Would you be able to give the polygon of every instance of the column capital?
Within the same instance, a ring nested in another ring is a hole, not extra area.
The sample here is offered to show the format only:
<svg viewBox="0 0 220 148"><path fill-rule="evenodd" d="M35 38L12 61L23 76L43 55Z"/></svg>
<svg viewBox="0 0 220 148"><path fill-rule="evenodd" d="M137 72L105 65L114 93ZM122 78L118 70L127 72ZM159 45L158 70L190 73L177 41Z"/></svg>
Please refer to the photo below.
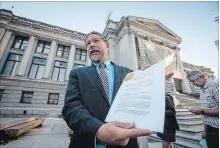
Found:
<svg viewBox="0 0 220 148"><path fill-rule="evenodd" d="M154 37L148 36L148 40L151 41L155 38Z"/></svg>
<svg viewBox="0 0 220 148"><path fill-rule="evenodd" d="M167 46L169 43L165 41L162 41L161 45L162 43L162 45Z"/></svg>
<svg viewBox="0 0 220 148"><path fill-rule="evenodd" d="M76 48L76 45L72 44L69 46L72 48Z"/></svg>
<svg viewBox="0 0 220 148"><path fill-rule="evenodd" d="M6 26L6 33L9 32L7 33L11 33L12 37L13 36L17 35L15 33L12 29L8 29Z"/></svg>
<svg viewBox="0 0 220 148"><path fill-rule="evenodd" d="M150 40L150 36L147 36L143 38L146 40Z"/></svg>
<svg viewBox="0 0 220 148"><path fill-rule="evenodd" d="M5 28L8 30L6 31L13 32L13 30L9 28Z"/></svg>
<svg viewBox="0 0 220 148"><path fill-rule="evenodd" d="M29 33L28 35L29 37L34 36L32 37L37 38L39 37L35 34Z"/></svg>
<svg viewBox="0 0 220 148"><path fill-rule="evenodd" d="M59 43L58 42L58 40L53 38L51 38L50 41L53 42Z"/></svg>
<svg viewBox="0 0 220 148"><path fill-rule="evenodd" d="M0 25L0 28L6 29L6 27L4 25Z"/></svg>

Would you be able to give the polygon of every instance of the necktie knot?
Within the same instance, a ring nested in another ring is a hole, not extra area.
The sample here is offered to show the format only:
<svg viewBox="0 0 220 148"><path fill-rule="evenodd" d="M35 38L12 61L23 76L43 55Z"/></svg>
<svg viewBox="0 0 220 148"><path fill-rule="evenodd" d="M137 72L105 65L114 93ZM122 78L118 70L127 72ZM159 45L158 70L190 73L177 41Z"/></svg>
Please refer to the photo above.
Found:
<svg viewBox="0 0 220 148"><path fill-rule="evenodd" d="M101 68L105 68L107 66L103 63L102 63L98 66Z"/></svg>

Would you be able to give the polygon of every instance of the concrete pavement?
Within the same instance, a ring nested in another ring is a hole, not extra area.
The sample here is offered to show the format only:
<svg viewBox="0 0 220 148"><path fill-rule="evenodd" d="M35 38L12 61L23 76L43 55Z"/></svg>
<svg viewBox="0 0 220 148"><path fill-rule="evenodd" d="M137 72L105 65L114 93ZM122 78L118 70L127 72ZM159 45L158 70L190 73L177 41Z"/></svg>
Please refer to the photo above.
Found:
<svg viewBox="0 0 220 148"><path fill-rule="evenodd" d="M68 147L70 140L70 139L67 132L67 126L63 119L55 118L46 118L44 123L43 123L42 127L35 128L24 134L19 136L17 140L10 140L8 144L6 145L0 145L0 148L68 148ZM161 148L161 143L157 142L149 142L149 148ZM16 119L4 118L0 118L2 124L2 122L4 122L14 120ZM145 147L140 147L143 148Z"/></svg>

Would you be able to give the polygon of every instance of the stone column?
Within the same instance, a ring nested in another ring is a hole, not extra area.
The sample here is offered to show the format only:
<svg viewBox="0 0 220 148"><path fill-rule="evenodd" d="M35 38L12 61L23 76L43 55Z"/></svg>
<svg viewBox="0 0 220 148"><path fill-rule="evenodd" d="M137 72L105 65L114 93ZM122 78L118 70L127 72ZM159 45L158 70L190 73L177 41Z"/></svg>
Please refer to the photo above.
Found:
<svg viewBox="0 0 220 148"><path fill-rule="evenodd" d="M75 45L71 45L70 52L69 53L67 65L66 69L66 73L65 80L69 80L69 74L72 69L75 55L76 48Z"/></svg>
<svg viewBox="0 0 220 148"><path fill-rule="evenodd" d="M0 45L0 61L1 61L5 51L6 51L7 46L11 38L12 34L12 32L8 30L7 30L2 39Z"/></svg>
<svg viewBox="0 0 220 148"><path fill-rule="evenodd" d="M17 75L20 76L24 76L25 74L26 69L28 65L31 55L34 49L34 45L36 41L36 37L33 35L31 35L28 42L28 45L24 52L22 60L20 66L19 70Z"/></svg>
<svg viewBox="0 0 220 148"><path fill-rule="evenodd" d="M1 26L0 29L0 41L1 41L6 31L5 27Z"/></svg>
<svg viewBox="0 0 220 148"><path fill-rule="evenodd" d="M176 51L177 55L178 63L180 63L180 66L181 72L183 76L183 77L181 85L182 89L182 92L186 93L190 93L190 89L191 91L190 86L187 85L187 80L184 70L182 62L180 56L178 49L177 48L177 53Z"/></svg>
<svg viewBox="0 0 220 148"><path fill-rule="evenodd" d="M130 66L132 70L138 70L138 64L137 55L135 41L134 33L131 31L129 31L129 51L127 52L130 52L130 65L132 66Z"/></svg>
<svg viewBox="0 0 220 148"><path fill-rule="evenodd" d="M115 44L115 40L114 42L115 36L113 34L109 34L108 42L109 46L109 59L114 62L117 63L116 59L115 55L116 57L116 51Z"/></svg>
<svg viewBox="0 0 220 148"><path fill-rule="evenodd" d="M53 67L52 68L53 64L53 60L55 56L57 49L58 44L57 41L53 40L52 41L51 46L47 59L47 61L44 74L43 79L50 79L50 74Z"/></svg>

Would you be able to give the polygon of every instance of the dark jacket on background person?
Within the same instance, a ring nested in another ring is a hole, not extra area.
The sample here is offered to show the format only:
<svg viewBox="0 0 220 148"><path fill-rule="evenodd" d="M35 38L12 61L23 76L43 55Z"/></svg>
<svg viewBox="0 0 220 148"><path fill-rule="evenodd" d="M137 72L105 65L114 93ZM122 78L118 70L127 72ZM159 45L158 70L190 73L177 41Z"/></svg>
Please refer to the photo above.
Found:
<svg viewBox="0 0 220 148"><path fill-rule="evenodd" d="M170 130L179 130L179 126L177 121L176 116L175 106L173 100L173 96L167 93L166 95L165 104L166 102L165 111L165 121L164 128Z"/></svg>
<svg viewBox="0 0 220 148"><path fill-rule="evenodd" d="M94 148L94 139L98 130L104 123L104 121L110 108L110 104L105 92L98 73L93 63L91 66L78 68L71 71L69 76L69 80L66 91L65 98L65 103L62 112L63 117L67 124L73 131L69 148ZM131 70L127 68L119 66L111 62L114 68L114 83L112 99L114 100L117 92L125 77ZM128 145L123 148L134 148L138 148L137 139L130 139ZM121 146L110 146L108 144L106 148L122 148Z"/></svg>

